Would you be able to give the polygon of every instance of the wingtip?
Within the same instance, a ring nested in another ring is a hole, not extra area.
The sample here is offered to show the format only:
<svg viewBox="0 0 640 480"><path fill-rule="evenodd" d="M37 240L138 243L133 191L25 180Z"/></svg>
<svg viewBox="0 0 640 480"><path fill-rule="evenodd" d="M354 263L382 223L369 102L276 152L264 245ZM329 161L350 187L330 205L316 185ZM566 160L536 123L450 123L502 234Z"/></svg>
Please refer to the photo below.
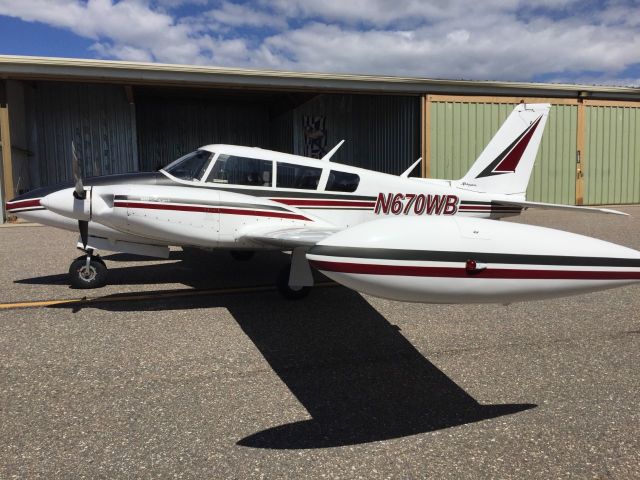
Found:
<svg viewBox="0 0 640 480"><path fill-rule="evenodd" d="M616 210L610 209L599 209L605 213L623 216L630 216L630 214Z"/></svg>

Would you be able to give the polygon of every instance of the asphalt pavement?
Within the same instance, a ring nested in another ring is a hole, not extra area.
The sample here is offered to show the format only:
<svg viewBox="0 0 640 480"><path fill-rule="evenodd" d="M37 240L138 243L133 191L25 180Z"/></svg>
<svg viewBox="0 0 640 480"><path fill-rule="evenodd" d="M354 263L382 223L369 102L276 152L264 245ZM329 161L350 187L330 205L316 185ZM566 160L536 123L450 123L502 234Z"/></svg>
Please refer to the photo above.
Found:
<svg viewBox="0 0 640 480"><path fill-rule="evenodd" d="M249 262L236 262L223 252L198 254L173 250L170 260L146 260L125 255L103 254L110 271L110 284L101 290L80 291L69 288L65 274L76 252L74 234L38 226L0 227L0 478L615 478L640 479L640 285L562 299L502 305L428 305L394 302L361 295L338 286L317 287L305 301L283 301L272 286L277 271L288 261L284 254L262 252ZM558 212L527 212L517 220L582 233L640 249L640 207L621 207L631 218ZM46 307L29 307L29 303L47 300ZM55 303L87 296L86 302Z"/></svg>

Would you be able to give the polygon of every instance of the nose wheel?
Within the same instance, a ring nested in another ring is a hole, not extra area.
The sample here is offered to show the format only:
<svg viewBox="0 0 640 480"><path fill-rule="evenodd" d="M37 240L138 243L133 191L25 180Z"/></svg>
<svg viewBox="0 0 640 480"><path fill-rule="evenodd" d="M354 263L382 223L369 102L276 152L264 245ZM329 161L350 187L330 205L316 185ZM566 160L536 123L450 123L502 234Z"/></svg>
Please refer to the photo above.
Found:
<svg viewBox="0 0 640 480"><path fill-rule="evenodd" d="M80 289L89 289L103 287L106 283L108 270L103 260L99 257L92 254L88 254L77 258L71 264L69 270L70 283L73 288Z"/></svg>

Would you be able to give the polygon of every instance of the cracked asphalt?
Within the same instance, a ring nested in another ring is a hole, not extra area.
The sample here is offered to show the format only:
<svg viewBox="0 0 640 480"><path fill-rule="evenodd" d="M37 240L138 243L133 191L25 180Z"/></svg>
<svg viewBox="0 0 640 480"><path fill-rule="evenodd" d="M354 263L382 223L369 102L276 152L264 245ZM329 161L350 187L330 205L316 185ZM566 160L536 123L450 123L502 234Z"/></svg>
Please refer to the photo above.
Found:
<svg viewBox="0 0 640 480"><path fill-rule="evenodd" d="M223 252L204 254L174 252L168 261L103 254L110 271L110 284L99 291L77 291L67 287L66 272L75 252L75 235L41 226L0 227L0 303L69 299L127 294L129 298L0 310L0 478L526 478L640 478L640 285L556 300L500 305L427 305L393 302L361 295L338 286L317 288L302 302L283 301L272 288L228 294L219 289L271 285L287 256L263 253L248 262L236 262ZM558 212L526 212L517 221L565 229L640 249L640 206L621 207L631 218ZM165 291L215 289L207 295L168 296Z"/></svg>

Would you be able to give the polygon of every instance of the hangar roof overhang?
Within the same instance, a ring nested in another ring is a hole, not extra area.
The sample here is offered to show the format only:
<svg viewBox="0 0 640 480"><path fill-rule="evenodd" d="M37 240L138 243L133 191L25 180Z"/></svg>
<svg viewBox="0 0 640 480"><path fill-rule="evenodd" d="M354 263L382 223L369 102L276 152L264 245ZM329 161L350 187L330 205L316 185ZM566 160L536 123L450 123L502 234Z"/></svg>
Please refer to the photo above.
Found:
<svg viewBox="0 0 640 480"><path fill-rule="evenodd" d="M557 97L633 100L640 101L640 88L630 87L488 81L448 80L408 77L338 74L294 72L151 63L102 60L0 55L0 79L102 82L129 85L143 85L247 89L279 91L300 91L412 95L431 94Z"/></svg>

